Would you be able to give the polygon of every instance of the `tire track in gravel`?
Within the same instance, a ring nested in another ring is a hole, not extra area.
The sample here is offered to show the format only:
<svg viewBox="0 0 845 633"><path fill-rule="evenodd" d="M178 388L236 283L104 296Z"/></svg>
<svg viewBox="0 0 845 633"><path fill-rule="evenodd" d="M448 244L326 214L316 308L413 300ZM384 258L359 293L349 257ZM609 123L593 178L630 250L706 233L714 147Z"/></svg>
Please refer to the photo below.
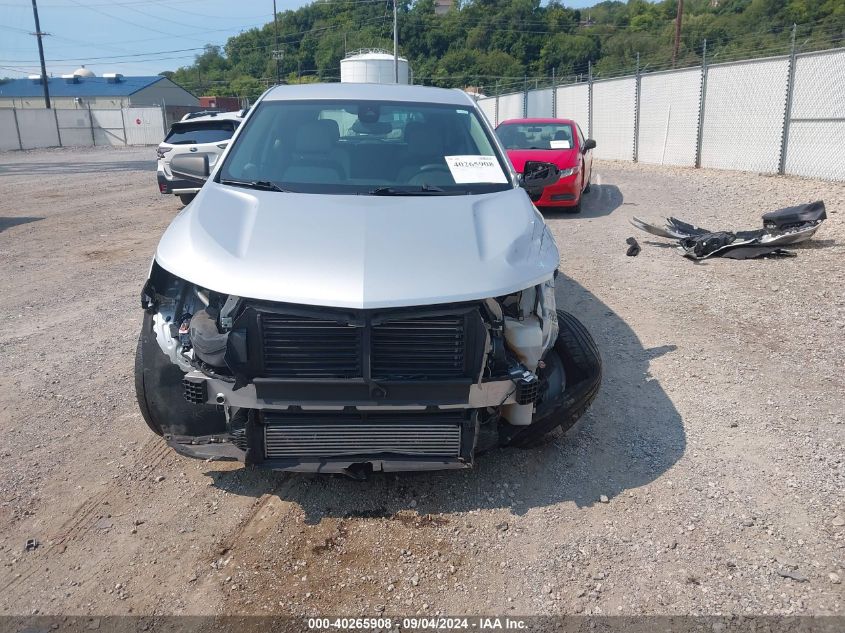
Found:
<svg viewBox="0 0 845 633"><path fill-rule="evenodd" d="M113 506L112 501L118 501L121 489L109 486L84 500L58 528L56 536L48 536L49 545L44 552L45 557L62 554L70 544L83 540L94 525L94 519L99 511L107 505L111 508L106 514L113 514L121 507L119 503ZM151 470L173 455L172 450L159 436L153 436L146 441L138 457L132 465L133 468L145 467ZM0 592L5 592L32 578L43 569L43 561L39 558L29 563L28 568L21 572L4 584L0 584Z"/></svg>
<svg viewBox="0 0 845 633"><path fill-rule="evenodd" d="M48 552L54 552L66 546L69 542L83 538L92 526L88 520L102 507L106 501L110 502L120 490L113 487L109 488L93 496L81 504L71 517L60 529L61 531L57 539L52 542ZM160 437L154 436L147 440L137 460L133 463L133 467L143 466L150 470L160 465L163 461L172 456L172 451L169 447Z"/></svg>

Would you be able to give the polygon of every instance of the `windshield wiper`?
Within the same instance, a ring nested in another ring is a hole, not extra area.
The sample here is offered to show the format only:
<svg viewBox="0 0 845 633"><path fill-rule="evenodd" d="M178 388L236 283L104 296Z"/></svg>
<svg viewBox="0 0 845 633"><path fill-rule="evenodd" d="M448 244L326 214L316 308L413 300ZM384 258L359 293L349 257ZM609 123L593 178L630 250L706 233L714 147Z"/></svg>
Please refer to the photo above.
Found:
<svg viewBox="0 0 845 633"><path fill-rule="evenodd" d="M443 189L433 185L426 184L416 189L397 189L385 186L375 188L367 192L370 195L395 196L437 195L438 194L449 194Z"/></svg>
<svg viewBox="0 0 845 633"><path fill-rule="evenodd" d="M227 179L221 179L219 183L226 185L248 188L265 191L290 192L290 191L282 188L270 181L261 180L253 181L246 181Z"/></svg>

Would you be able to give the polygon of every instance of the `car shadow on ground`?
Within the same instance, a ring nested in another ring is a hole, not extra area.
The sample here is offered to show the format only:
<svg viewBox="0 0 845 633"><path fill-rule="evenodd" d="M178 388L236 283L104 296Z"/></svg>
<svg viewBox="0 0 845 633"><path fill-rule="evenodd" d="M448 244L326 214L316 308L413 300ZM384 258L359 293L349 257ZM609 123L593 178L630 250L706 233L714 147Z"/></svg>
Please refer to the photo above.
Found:
<svg viewBox="0 0 845 633"><path fill-rule="evenodd" d="M0 233L8 229L16 226L39 221L45 219L42 217L27 216L15 217L4 217L0 216Z"/></svg>
<svg viewBox="0 0 845 633"><path fill-rule="evenodd" d="M222 471L208 470L216 486L233 494L257 497L269 493L301 506L309 524L319 523L323 517L388 516L412 508L420 514L461 512L470 510L508 508L517 516L530 510L569 501L580 507L598 503L602 494L610 498L650 483L676 463L684 453L686 442L682 418L658 381L649 375L649 361L677 349L671 343L645 350L637 336L619 316L579 284L562 275L558 279L558 305L583 320L602 350L605 376L599 395L588 412L567 434L552 433L543 445L529 449L498 449L478 457L472 470L393 474L373 473L365 482L338 477L278 473L247 469Z"/></svg>
<svg viewBox="0 0 845 633"><path fill-rule="evenodd" d="M608 215L624 204L623 194L616 185L608 184L592 184L590 192L582 195L582 211L576 214L562 207L543 207L539 209L545 218L593 218Z"/></svg>
<svg viewBox="0 0 845 633"><path fill-rule="evenodd" d="M112 162L21 162L17 163L7 162L0 162L0 176L21 175L43 175L56 174L65 175L99 173L107 172L112 173L117 172L140 171L155 173L156 164L155 159L139 161L124 161L116 160Z"/></svg>

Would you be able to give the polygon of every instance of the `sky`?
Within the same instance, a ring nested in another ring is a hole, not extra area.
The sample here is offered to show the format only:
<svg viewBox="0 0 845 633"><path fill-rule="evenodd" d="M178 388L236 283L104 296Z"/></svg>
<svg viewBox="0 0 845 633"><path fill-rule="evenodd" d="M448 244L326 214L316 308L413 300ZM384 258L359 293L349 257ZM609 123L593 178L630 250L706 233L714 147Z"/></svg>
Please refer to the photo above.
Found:
<svg viewBox="0 0 845 633"><path fill-rule="evenodd" d="M43 38L48 74L59 75L72 72L83 64L98 75L107 72L118 72L127 75L153 75L189 64L206 43L224 44L229 37L271 21L273 13L271 0L38 0L41 31L51 34ZM31 33L35 31L31 0L0 0L0 76L21 77L40 72L36 39ZM278 12L306 5L307 0L276 0ZM592 6L598 0L570 0L563 3L572 7Z"/></svg>

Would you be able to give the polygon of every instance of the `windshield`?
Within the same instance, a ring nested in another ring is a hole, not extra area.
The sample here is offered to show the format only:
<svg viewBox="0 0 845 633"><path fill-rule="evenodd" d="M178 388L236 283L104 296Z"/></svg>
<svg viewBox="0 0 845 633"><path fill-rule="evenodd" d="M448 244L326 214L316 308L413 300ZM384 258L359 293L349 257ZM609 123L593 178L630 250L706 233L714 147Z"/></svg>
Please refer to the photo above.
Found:
<svg viewBox="0 0 845 633"><path fill-rule="evenodd" d="M230 139L237 126L237 122L229 120L220 121L188 122L175 123L164 141L171 144L187 144L216 143Z"/></svg>
<svg viewBox="0 0 845 633"><path fill-rule="evenodd" d="M403 194L426 195L454 195L484 193L512 188L508 172L489 135L473 108L452 105L361 100L338 101L265 101L260 103L233 145L216 179L223 184L270 183L277 189L306 193L353 193L379 195Z"/></svg>
<svg viewBox="0 0 845 633"><path fill-rule="evenodd" d="M542 149L549 150L570 149L574 147L572 126L567 123L513 123L511 124L503 124L496 129L496 134L506 149Z"/></svg>

